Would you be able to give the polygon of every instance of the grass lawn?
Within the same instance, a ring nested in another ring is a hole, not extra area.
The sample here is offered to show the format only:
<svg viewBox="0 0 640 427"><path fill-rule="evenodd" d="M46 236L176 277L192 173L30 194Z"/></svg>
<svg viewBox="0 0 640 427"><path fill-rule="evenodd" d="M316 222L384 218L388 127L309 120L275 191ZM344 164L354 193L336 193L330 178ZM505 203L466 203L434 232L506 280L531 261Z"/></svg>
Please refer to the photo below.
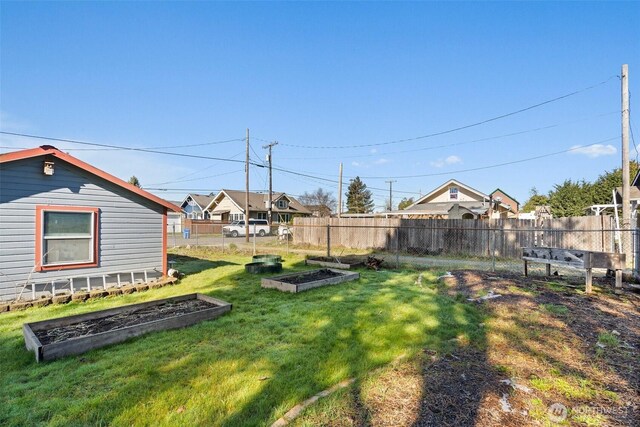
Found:
<svg viewBox="0 0 640 427"><path fill-rule="evenodd" d="M412 271L361 271L361 280L295 294L288 294L260 288L260 276L245 275L243 266L251 257L193 250L178 256L177 268L188 274L179 285L143 293L2 314L0 323L0 425L239 425L269 425L297 403L347 378L363 377L377 368L387 366L402 356L411 359L427 348L443 354L463 341L482 348L486 339L481 325L486 316L475 306L439 291L434 284L437 272L422 272L422 286L415 285L419 273ZM32 353L25 351L21 327L23 323L64 316L183 294L199 292L233 303L232 312L220 318L183 329L150 334L124 343L52 362L36 364ZM301 257L286 256L285 271L306 269Z"/></svg>

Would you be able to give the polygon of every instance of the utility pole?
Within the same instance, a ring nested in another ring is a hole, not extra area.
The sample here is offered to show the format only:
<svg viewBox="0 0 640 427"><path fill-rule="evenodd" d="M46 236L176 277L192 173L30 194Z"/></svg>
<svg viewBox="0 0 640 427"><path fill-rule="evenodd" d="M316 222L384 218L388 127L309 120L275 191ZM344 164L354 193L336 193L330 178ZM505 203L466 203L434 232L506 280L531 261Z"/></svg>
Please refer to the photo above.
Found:
<svg viewBox="0 0 640 427"><path fill-rule="evenodd" d="M338 210L337 215L339 219L341 217L342 209L342 182L343 168L343 164L341 163L340 162L339 173L338 195Z"/></svg>
<svg viewBox="0 0 640 427"><path fill-rule="evenodd" d="M390 188L389 193L389 209L390 211L393 210L392 193L392 185L394 182L398 182L395 180L384 181L389 184Z"/></svg>
<svg viewBox="0 0 640 427"><path fill-rule="evenodd" d="M263 146L263 149L267 149L269 150L267 158L269 165L269 184L268 205L268 222L270 226L272 223L272 147L278 144L277 140L267 145Z"/></svg>
<svg viewBox="0 0 640 427"><path fill-rule="evenodd" d="M622 226L624 238L622 243L623 249L623 253L627 254L627 259L631 260L631 255L629 250L631 246L630 238L632 234L628 231L631 227L630 208L630 192L629 159L629 101L628 78L628 65L623 63L621 74L621 92L622 98L621 103L622 151Z"/></svg>
<svg viewBox="0 0 640 427"><path fill-rule="evenodd" d="M245 242L249 244L249 151L250 147L249 136L249 127L246 130L246 162L245 166L246 180L245 203L245 216L244 220L245 224Z"/></svg>

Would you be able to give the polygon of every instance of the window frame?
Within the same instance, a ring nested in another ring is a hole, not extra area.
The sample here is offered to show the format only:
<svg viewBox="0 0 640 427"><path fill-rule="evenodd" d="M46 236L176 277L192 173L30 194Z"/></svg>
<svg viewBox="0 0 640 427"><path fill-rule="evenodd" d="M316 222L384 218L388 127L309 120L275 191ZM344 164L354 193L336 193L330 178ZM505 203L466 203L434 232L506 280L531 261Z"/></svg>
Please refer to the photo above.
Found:
<svg viewBox="0 0 640 427"><path fill-rule="evenodd" d="M97 267L99 263L99 208L92 207L72 206L61 206L39 205L36 206L35 255L35 259L36 271L42 271L61 270L85 268ZM81 213L90 213L92 222L91 227L92 234L91 239L91 261L85 262L68 262L48 264L44 265L43 252L45 239L44 232L44 218L46 212Z"/></svg>
<svg viewBox="0 0 640 427"><path fill-rule="evenodd" d="M458 195L459 195L459 191L458 187L450 187L449 190L449 200L459 200ZM455 196L452 195L455 194Z"/></svg>
<svg viewBox="0 0 640 427"><path fill-rule="evenodd" d="M282 199L280 199L276 201L276 207L279 209L286 209L288 208L288 204L286 200Z"/></svg>

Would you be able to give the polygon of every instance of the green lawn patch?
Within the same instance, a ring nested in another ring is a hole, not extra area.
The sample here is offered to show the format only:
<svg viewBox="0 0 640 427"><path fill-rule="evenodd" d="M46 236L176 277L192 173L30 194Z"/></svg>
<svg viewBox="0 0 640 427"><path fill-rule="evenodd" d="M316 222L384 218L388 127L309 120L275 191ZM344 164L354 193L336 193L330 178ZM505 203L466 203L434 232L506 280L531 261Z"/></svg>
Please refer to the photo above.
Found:
<svg viewBox="0 0 640 427"><path fill-rule="evenodd" d="M251 261L251 257L198 250L173 254L178 269L188 274L178 285L147 292L2 314L0 320L0 425L239 425L269 425L297 403L347 378L359 377L404 355L415 355L425 347L444 352L458 341L481 343L485 337L476 325L484 320L475 306L458 302L427 286L417 286L415 271L361 271L361 280L296 294L260 289L260 275L245 274L244 264ZM25 351L21 328L23 323L76 314L183 294L199 292L233 303L233 311L221 318L182 329L155 333L120 344L52 362L36 364L32 353ZM305 270L302 257L290 255L283 261L286 271ZM435 282L435 275L425 272L422 279L425 285Z"/></svg>

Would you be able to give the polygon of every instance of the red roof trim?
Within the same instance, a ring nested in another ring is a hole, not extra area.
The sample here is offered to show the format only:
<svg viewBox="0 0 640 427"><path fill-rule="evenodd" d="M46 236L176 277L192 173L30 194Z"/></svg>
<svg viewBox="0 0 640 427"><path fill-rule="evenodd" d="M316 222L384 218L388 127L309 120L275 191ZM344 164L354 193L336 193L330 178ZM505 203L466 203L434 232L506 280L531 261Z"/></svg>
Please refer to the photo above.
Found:
<svg viewBox="0 0 640 427"><path fill-rule="evenodd" d="M3 154L0 154L0 164L8 163L14 161L48 155L53 156L84 170L136 194L144 198L154 202L175 212L181 212L180 208L169 202L146 191L124 181L112 175L86 163L70 155L63 152L52 146L45 145L40 147Z"/></svg>

